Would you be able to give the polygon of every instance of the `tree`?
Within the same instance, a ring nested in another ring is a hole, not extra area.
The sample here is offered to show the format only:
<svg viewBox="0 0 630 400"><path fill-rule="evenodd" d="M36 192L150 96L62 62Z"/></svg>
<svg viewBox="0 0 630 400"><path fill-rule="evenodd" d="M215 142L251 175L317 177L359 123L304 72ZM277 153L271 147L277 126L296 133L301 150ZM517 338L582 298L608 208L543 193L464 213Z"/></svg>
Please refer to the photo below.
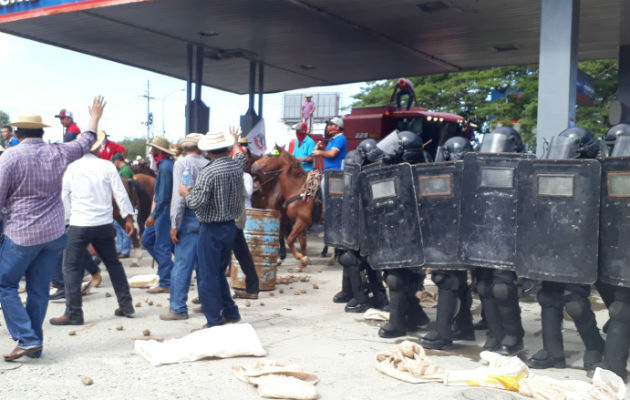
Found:
<svg viewBox="0 0 630 400"><path fill-rule="evenodd" d="M146 154L146 140L138 138L126 138L118 143L124 146L128 149L128 160L134 160L139 154L143 159Z"/></svg>
<svg viewBox="0 0 630 400"><path fill-rule="evenodd" d="M0 127L7 125L10 121L10 119L9 115L5 112L1 110L0 111Z"/></svg>
<svg viewBox="0 0 630 400"><path fill-rule="evenodd" d="M537 122L538 65L497 67L484 70L416 77L410 79L414 84L419 102L431 110L455 113L471 119L481 125L485 123L495 126L499 123L510 126L518 122L521 135L528 145L535 148L535 130ZM583 61L578 67L593 77L596 89L596 96L593 107L577 107L576 114L577 124L591 130L598 136L604 135L608 128L606 121L610 101L614 98L617 84L617 64L615 60ZM369 83L355 97L356 101L352 106L362 106L386 104L389 100L397 79ZM490 102L490 93L504 95Z"/></svg>

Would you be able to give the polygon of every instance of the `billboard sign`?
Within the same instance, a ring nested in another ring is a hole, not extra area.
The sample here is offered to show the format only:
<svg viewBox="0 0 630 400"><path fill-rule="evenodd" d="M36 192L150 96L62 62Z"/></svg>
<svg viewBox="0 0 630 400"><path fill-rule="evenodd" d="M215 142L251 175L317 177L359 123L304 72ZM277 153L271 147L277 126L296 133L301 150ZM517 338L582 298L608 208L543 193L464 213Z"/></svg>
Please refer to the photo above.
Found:
<svg viewBox="0 0 630 400"><path fill-rule="evenodd" d="M138 2L151 1L152 0L0 0L0 23L32 18L56 14L83 10L122 4Z"/></svg>
<svg viewBox="0 0 630 400"><path fill-rule="evenodd" d="M323 122L339 114L340 93L312 93L312 100L315 104L315 111L313 115L313 122ZM283 108L282 121L288 124L296 123L301 121L301 107L305 100L306 93L292 93L283 95Z"/></svg>
<svg viewBox="0 0 630 400"><path fill-rule="evenodd" d="M577 105L582 106L593 106L596 94L595 86L593 78L583 71L578 69L577 82L576 101Z"/></svg>

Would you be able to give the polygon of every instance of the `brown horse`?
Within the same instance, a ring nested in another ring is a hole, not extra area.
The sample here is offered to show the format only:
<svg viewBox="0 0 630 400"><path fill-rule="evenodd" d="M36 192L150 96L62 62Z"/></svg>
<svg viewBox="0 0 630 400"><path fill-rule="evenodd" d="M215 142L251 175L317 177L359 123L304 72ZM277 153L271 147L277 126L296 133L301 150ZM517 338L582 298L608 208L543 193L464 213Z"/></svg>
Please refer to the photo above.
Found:
<svg viewBox="0 0 630 400"><path fill-rule="evenodd" d="M148 175L140 174L136 174L133 179L122 179L123 184L131 201L134 208L138 210L138 214L137 221L139 229L139 235L135 233L131 238L135 248L140 247L140 240L145 228L145 222L151 211L155 182L155 178ZM116 202L112 200L114 209L113 214L115 219L120 225L124 227L124 222L121 217Z"/></svg>
<svg viewBox="0 0 630 400"><path fill-rule="evenodd" d="M252 165L251 172L256 178L263 201L268 207L285 212L289 220L293 222L293 227L287 239L288 246L295 258L301 261L301 270L309 263L306 254L306 229L311 226L314 214L318 216L322 210L315 208L315 196L304 199L301 195L305 192L306 187L307 175L298 160L282 148L276 147L277 153L264 156L258 160ZM301 253L296 250L294 243L297 238L299 240ZM275 180L276 184L272 184Z"/></svg>

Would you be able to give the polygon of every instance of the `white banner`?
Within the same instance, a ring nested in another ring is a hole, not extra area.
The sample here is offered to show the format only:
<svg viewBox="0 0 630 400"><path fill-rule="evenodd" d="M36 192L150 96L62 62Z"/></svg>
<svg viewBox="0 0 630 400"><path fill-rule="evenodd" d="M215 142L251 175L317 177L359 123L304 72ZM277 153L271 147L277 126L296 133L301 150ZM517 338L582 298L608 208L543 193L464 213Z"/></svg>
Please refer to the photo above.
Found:
<svg viewBox="0 0 630 400"><path fill-rule="evenodd" d="M247 135L246 137L248 141L248 147L251 153L259 156L265 154L266 150L266 140L264 119L261 119L252 129Z"/></svg>

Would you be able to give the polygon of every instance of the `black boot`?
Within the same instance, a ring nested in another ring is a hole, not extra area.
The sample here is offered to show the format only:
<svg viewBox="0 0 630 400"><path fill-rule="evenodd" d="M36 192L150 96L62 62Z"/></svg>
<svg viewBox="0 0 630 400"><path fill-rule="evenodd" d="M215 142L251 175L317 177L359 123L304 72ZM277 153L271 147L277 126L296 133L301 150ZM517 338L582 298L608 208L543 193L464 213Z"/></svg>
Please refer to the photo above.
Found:
<svg viewBox="0 0 630 400"><path fill-rule="evenodd" d="M541 317L542 329L543 349L534 354L528 361L528 366L535 369L558 368L563 368L566 366L564 354L562 331L563 314L562 308L546 306L541 307ZM541 296L539 294L539 302Z"/></svg>
<svg viewBox="0 0 630 400"><path fill-rule="evenodd" d="M342 276L342 290L333 296L333 303L346 303L352 299L352 293L349 276L347 269L344 266Z"/></svg>
<svg viewBox="0 0 630 400"><path fill-rule="evenodd" d="M385 338L394 338L406 335L406 313L408 305L407 302L407 283L402 275L404 273L399 270L388 271L386 279L390 292L390 317L389 322L379 329L378 336Z"/></svg>
<svg viewBox="0 0 630 400"><path fill-rule="evenodd" d="M618 375L627 383L628 375L626 367L628 359L630 346L630 324L628 321L624 322L614 320L611 318L609 326L609 331L606 338L604 357L604 364L605 368L610 370Z"/></svg>
<svg viewBox="0 0 630 400"><path fill-rule="evenodd" d="M353 296L353 298L356 302L356 304L352 304L348 303L345 308L345 312L361 313L370 308L370 304L368 296L365 293L362 283L360 269L357 263L352 264L354 265L344 266L344 271L347 271L348 278Z"/></svg>

